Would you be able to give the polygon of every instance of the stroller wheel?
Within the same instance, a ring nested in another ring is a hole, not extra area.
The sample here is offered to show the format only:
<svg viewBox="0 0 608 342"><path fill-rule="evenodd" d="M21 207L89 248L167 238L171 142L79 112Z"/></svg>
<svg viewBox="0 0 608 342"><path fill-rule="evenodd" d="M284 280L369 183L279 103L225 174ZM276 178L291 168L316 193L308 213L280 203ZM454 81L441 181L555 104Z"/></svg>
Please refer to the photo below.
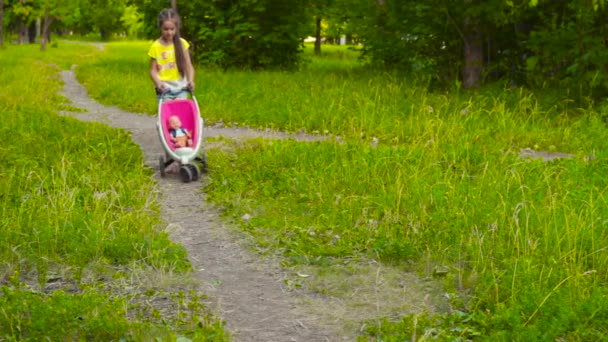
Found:
<svg viewBox="0 0 608 342"><path fill-rule="evenodd" d="M197 158L197 162L198 160L200 162L202 166L201 171L204 173L208 172L208 167L207 156L206 152L203 152L202 156Z"/></svg>
<svg viewBox="0 0 608 342"><path fill-rule="evenodd" d="M195 181L199 180L201 174L200 170L198 166L194 164L186 164L188 165L184 165L189 168L192 174L192 180Z"/></svg>
<svg viewBox="0 0 608 342"><path fill-rule="evenodd" d="M163 177L163 179L166 175L165 158L165 157L161 155L159 158L159 168L161 177Z"/></svg>
<svg viewBox="0 0 608 342"><path fill-rule="evenodd" d="M186 183L187 183L193 180L193 173L189 167L187 166L189 165L182 165L179 170L180 175L183 182Z"/></svg>

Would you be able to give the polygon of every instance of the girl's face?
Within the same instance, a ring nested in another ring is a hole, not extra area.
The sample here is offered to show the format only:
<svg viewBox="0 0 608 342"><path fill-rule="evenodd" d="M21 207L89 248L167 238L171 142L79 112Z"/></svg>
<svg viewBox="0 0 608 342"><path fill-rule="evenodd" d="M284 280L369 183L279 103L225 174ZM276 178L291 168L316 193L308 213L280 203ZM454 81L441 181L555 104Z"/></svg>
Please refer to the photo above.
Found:
<svg viewBox="0 0 608 342"><path fill-rule="evenodd" d="M167 20L162 23L161 28L162 40L168 43L172 42L176 32L176 25L173 21L169 20Z"/></svg>

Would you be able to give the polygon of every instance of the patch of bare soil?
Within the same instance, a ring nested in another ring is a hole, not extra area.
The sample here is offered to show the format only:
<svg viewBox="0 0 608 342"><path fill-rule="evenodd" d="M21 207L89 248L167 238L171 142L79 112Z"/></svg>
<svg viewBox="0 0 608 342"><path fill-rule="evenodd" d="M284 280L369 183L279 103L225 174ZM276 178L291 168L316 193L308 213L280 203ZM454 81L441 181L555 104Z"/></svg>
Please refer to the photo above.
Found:
<svg viewBox="0 0 608 342"><path fill-rule="evenodd" d="M533 159L541 159L544 161L551 161L557 159L568 159L573 158L577 155L560 152L554 152L534 150L529 148L521 148L519 151L519 159L527 159L525 158Z"/></svg>
<svg viewBox="0 0 608 342"><path fill-rule="evenodd" d="M200 283L200 290L208 295L217 316L226 322L226 328L236 341L354 341L363 320L392 316L396 318L404 314L433 310L446 304L438 301L440 289L432 280L422 280L409 273L374 263L319 270L312 268L295 270L282 268L274 261L262 258L246 248L247 240L219 218L218 209L207 203L202 189L207 179L203 174L202 182L184 183L175 175L162 178L156 173L163 218L172 239L186 248L197 279ZM146 164L158 171L158 158L163 152L156 130L156 117L127 112L115 107L101 105L89 97L85 88L77 83L73 69L60 72L64 85L61 95L70 101L69 105L86 110L86 112L60 112L85 121L98 122L129 131L134 142L140 145ZM321 137L302 134L289 134L272 131L261 131L243 128L236 128L206 127L204 138L225 137L233 139L266 138L292 138L300 140L317 140ZM222 144L220 139L212 144Z"/></svg>

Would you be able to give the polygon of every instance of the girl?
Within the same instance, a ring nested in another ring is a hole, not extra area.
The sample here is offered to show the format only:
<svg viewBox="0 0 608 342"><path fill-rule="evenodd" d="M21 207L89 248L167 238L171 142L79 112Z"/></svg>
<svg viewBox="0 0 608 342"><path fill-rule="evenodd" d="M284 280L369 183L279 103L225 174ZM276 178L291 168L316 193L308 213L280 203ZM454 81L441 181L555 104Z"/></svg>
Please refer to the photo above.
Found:
<svg viewBox="0 0 608 342"><path fill-rule="evenodd" d="M155 86L158 101L161 98L167 99L186 98L188 94L183 88L194 89L194 70L188 50L190 46L188 42L180 37L180 30L181 22L177 13L171 9L165 9L160 12L158 19L158 25L161 31L161 37L153 43L148 53L151 59L150 66L150 76Z"/></svg>

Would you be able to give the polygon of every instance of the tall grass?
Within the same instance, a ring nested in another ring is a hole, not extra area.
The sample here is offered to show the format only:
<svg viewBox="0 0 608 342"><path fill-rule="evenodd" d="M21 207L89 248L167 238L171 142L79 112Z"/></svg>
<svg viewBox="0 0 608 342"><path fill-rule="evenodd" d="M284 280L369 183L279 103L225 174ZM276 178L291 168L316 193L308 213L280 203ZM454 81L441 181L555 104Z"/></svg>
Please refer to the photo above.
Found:
<svg viewBox="0 0 608 342"><path fill-rule="evenodd" d="M305 49L305 57L309 60L299 72L287 73L283 72L223 71L211 68L197 68L195 93L205 117L209 122L220 121L256 127L273 127L294 131L303 128L310 132L326 132L357 137L377 138L381 141L418 142L420 132L432 129L441 135L446 126L441 123L448 118L458 125L454 129L466 130L472 125L483 128L484 133L500 139L505 144L518 140L522 145L537 146L547 149L552 146L558 149L565 148L562 137L550 131L531 139L538 121L568 124L571 120L568 115L560 115L559 109L567 107L568 101L554 100L553 96L546 98L520 88L512 89L498 85L485 92L429 92L424 81L405 78L400 74L381 73L363 66L358 60L354 51L329 46L324 48L323 57L313 57L310 46ZM129 110L153 114L157 111L152 84L148 76L149 60L146 53L151 42L122 42L109 44L99 59L82 59L78 72L79 81L89 85L90 95L107 104L118 105ZM528 118L518 121L519 129L509 126L515 121L504 119L504 115L520 117L524 114ZM561 116L554 121L553 116Z"/></svg>
<svg viewBox="0 0 608 342"><path fill-rule="evenodd" d="M40 262L53 261L75 266L83 266L96 259L106 259L111 263L123 264L131 260L146 259L160 267L162 263L175 263L180 270L188 268L184 250L172 244L165 233L157 230L155 226L159 220L157 204L148 199L153 186L149 177L151 171L144 168L141 155L125 131L119 133L103 125L87 124L71 118L57 116L53 111L61 106L62 100L55 94L60 86L57 76L58 70L51 64L36 61L35 57L25 61L15 58L24 53L29 54L25 46L3 52L16 54L6 61L1 76L7 86L3 92L3 123L0 129L4 137L11 137L1 149L1 185L3 201L1 205L4 228L9 233L1 237L3 259L10 264L22 255L30 255ZM38 77L22 78L27 70ZM150 253L156 248L161 249L152 260ZM167 248L175 250L169 254Z"/></svg>
<svg viewBox="0 0 608 342"><path fill-rule="evenodd" d="M57 94L60 88L59 71L68 68L83 57L94 58L94 52L91 47L67 45L40 53L38 46L9 46L1 52L3 66L0 70L0 114L3 119L0 125L0 136L6 137L0 148L0 215L0 308L0 337L11 340L148 339L152 330L154 336L171 339L185 332L192 335L209 334L223 335L220 324L208 317L201 327L195 327L196 318L174 317L152 318L149 313L137 314L138 306L131 304L130 299L105 290L104 281L126 278L121 271L136 268L154 269L163 272L185 272L191 269L184 248L170 241L167 234L162 229L158 205L153 194L155 190L151 177L152 171L144 167L141 153L125 131L117 131L101 124L84 123L72 118L58 116L55 111L68 108ZM191 312L203 315L202 306Z"/></svg>
<svg viewBox="0 0 608 342"><path fill-rule="evenodd" d="M211 182L206 190L211 200L225 207L229 216L251 218L241 222L260 248L284 255L289 263L333 264L345 258L373 257L414 268L425 275L443 278L455 312L438 317L410 316L399 322L385 322L368 328L366 338L398 341L425 334L447 339L534 340L599 340L607 338L608 305L603 299L608 285L606 219L606 125L593 109L569 108L571 102L539 92L497 85L478 91L430 91L422 80L412 80L388 73L378 75L350 60L345 65L334 63L337 58L321 57L295 73L197 70L197 96L206 119L291 130L302 129L343 136L342 140L312 143L258 140L246 145L235 144L232 150L210 151ZM149 89L144 58L146 45L110 45L104 59L122 67L134 86L126 92ZM97 74L120 76L99 62L79 68L79 76L98 99L134 109L141 104L122 103L112 83ZM547 162L519 158L519 149L528 147L553 152L569 152L577 155L572 159ZM141 93L140 99L148 112L153 112L153 100Z"/></svg>
<svg viewBox="0 0 608 342"><path fill-rule="evenodd" d="M589 334L595 338L603 338L607 308L601 299L605 292L608 256L606 252L606 204L608 184L601 175L607 171L604 154L598 156L598 160L585 162L584 158L549 162L520 160L516 153L482 150L472 145L454 150L451 143L440 147L400 145L371 147L354 143L345 145L324 143L304 144L293 142L258 142L233 153L223 152L211 156L213 181L208 188L210 199L225 207L235 217L250 216L243 226L261 247L282 253L293 263L324 264L365 256L378 258L407 265L414 261L419 272L431 276L448 267L446 285L456 308L486 314L483 335L516 339L556 338L562 336L577 339Z"/></svg>

